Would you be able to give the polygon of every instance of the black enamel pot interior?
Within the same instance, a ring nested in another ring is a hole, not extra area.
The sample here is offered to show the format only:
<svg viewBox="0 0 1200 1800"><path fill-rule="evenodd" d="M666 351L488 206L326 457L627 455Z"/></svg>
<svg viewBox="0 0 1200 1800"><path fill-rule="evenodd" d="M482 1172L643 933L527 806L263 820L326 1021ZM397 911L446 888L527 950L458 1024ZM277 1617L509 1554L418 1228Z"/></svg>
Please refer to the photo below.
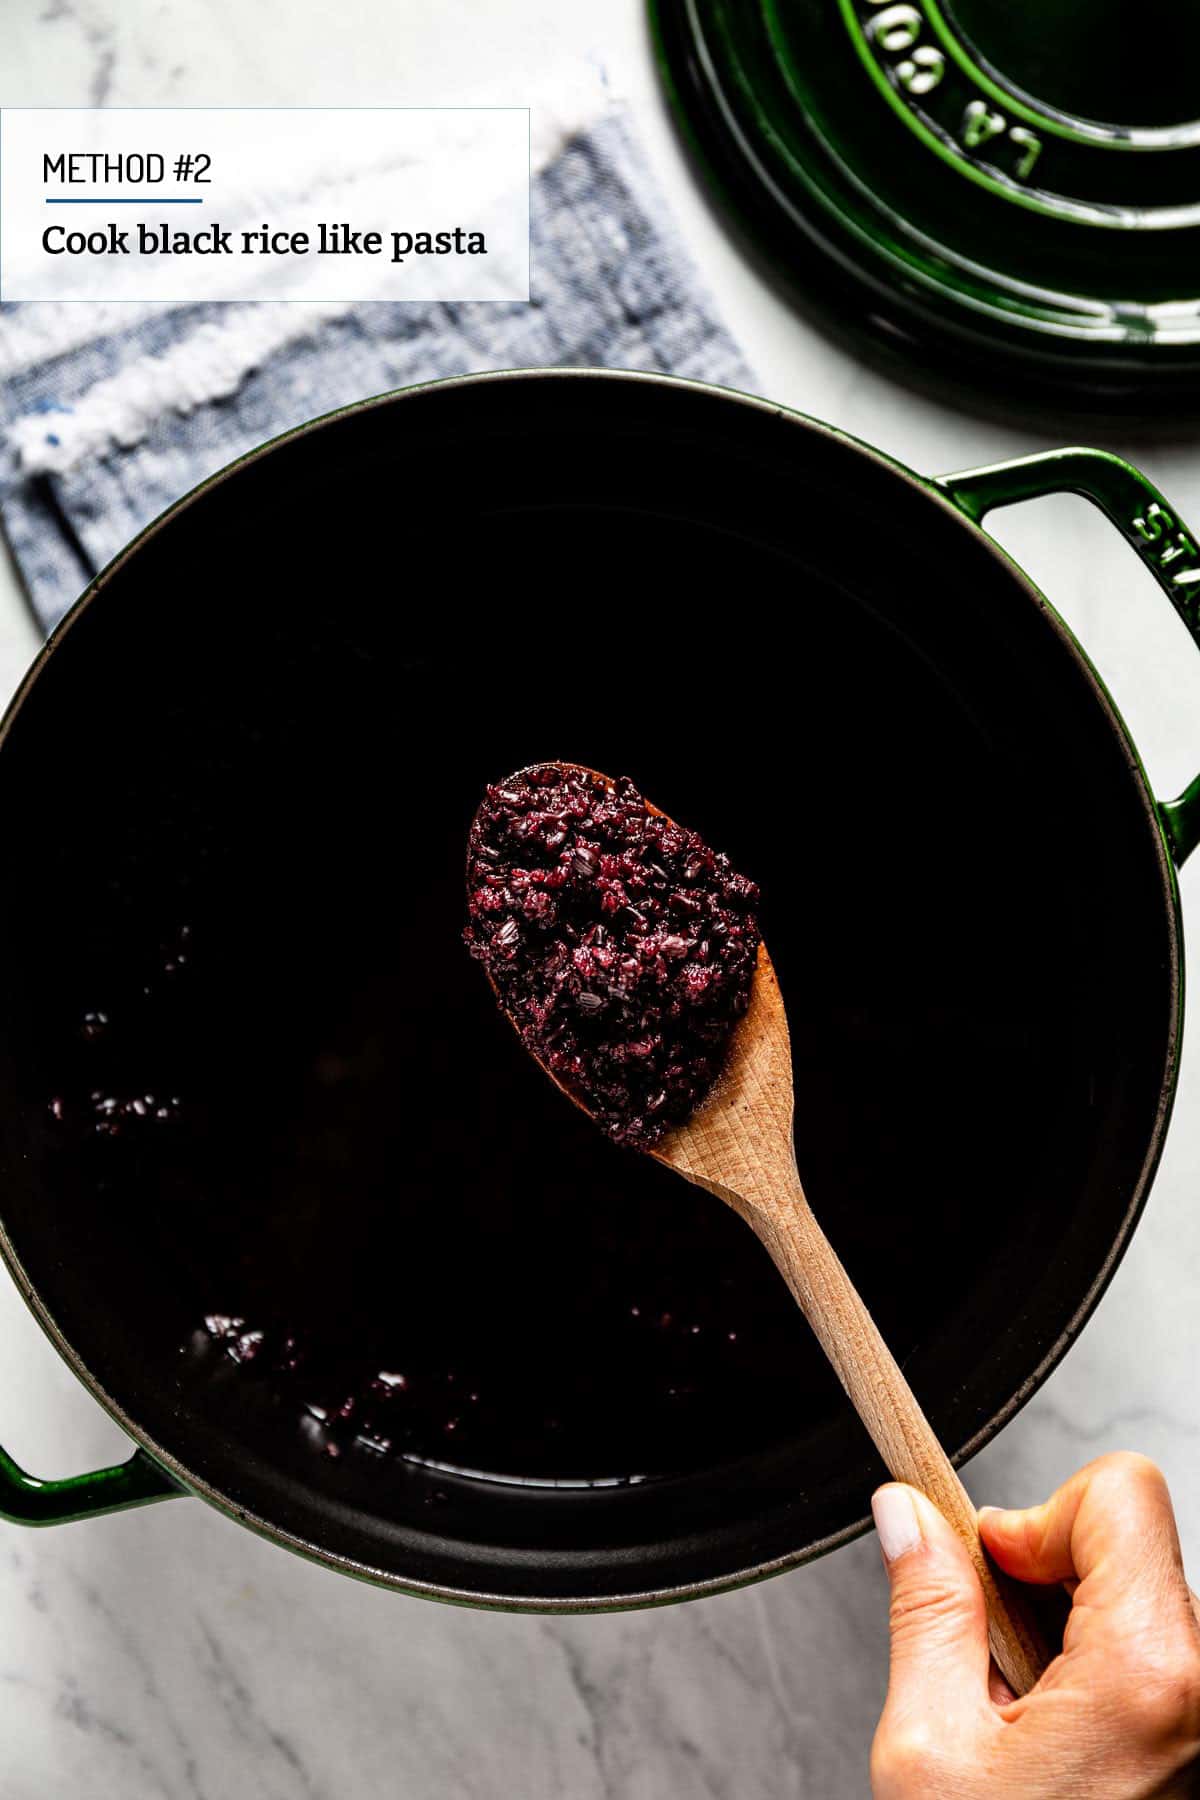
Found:
<svg viewBox="0 0 1200 1800"><path fill-rule="evenodd" d="M1064 626L967 514L980 486L950 495L831 430L743 397L652 377L537 371L413 389L317 423L238 464L170 512L92 585L21 690L1 743L0 1205L10 1266L68 1360L141 1445L135 1469L56 1508L72 1515L179 1483L292 1547L395 1587L488 1604L589 1606L689 1596L796 1564L859 1531L881 1466L760 1246L733 1214L653 1163L605 1143L527 1060L461 946L464 832L486 781L554 756L624 773L756 878L794 1033L799 1161L811 1199L945 1443L965 1455L995 1433L1061 1355L1109 1277L1143 1201L1170 1111L1182 980L1169 837L1183 847L1188 807L1160 814L1113 707ZM204 1319L242 1319L240 1363Z"/></svg>

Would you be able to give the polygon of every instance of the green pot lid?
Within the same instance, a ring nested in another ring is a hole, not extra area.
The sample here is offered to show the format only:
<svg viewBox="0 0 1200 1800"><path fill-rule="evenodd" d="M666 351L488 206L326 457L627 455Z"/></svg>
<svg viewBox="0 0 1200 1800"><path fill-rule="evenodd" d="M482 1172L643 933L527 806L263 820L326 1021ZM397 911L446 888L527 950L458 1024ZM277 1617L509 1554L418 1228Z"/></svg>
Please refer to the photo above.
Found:
<svg viewBox="0 0 1200 1800"><path fill-rule="evenodd" d="M1192 409L1200 398L1200 115L1200 7L1174 0L720 0L650 0L663 70L686 132L733 213L796 291L933 382L956 387L966 380L1005 395L1150 417Z"/></svg>

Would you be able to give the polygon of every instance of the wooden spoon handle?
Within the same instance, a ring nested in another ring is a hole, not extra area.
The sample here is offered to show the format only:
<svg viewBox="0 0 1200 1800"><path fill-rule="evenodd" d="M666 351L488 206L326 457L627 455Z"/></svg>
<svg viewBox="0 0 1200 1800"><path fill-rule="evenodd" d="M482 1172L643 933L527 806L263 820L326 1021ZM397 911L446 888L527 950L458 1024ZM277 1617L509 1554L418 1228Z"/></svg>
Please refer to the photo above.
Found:
<svg viewBox="0 0 1200 1800"><path fill-rule="evenodd" d="M968 1550L986 1596L991 1654L1016 1696L1031 1689L1051 1658L1018 1584L993 1567L980 1542L975 1508L878 1329L807 1203L797 1177L795 1191L770 1208L748 1208L745 1214L779 1268L894 1479L908 1483L927 1495L954 1529Z"/></svg>

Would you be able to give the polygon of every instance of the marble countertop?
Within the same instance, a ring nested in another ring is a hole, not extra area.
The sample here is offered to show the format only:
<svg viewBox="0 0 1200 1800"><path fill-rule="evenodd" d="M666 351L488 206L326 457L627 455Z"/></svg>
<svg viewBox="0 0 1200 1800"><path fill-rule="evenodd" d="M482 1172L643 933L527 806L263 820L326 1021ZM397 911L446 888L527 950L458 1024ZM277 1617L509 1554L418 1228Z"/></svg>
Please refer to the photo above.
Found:
<svg viewBox="0 0 1200 1800"><path fill-rule="evenodd" d="M0 1525L0 1791L7 1800L230 1800L339 1800L348 1795L404 1795L407 1800L796 1800L842 1800L867 1793L866 1756L886 1677L885 1588L873 1540L752 1590L649 1614L550 1620L479 1614L400 1599L305 1564L192 1501L38 1534ZM656 170L700 264L766 393L871 440L923 471L969 466L1052 441L969 417L896 388L817 336L741 261L692 181L656 89L640 0L441 0L437 7L369 0L254 0L6 0L0 105L450 103L465 96L537 104L540 69L599 61L631 103ZM1200 1570L1200 1414L1195 1406L1196 1293L1200 1284L1200 1059L1186 1055L1168 1146L1148 1211L1111 1289L1064 1364L1012 1425L965 1473L976 1499L1016 1503L1038 1499L1081 1462L1110 1448L1138 1447L1162 1463L1174 1492L1194 1577ZM1200 664L1158 592L1108 526L1081 501L1062 499L1014 510L996 531L1055 600L1110 683L1161 794L1176 793L1200 766ZM44 1476L66 1475L120 1456L124 1440L45 1342L6 1276L0 1275L0 1436L20 1462ZM1188 516L1200 517L1200 448L1109 440L1143 465ZM10 570L0 561L0 689L8 696L38 638ZM1200 868L1182 877L1189 952L1200 948Z"/></svg>

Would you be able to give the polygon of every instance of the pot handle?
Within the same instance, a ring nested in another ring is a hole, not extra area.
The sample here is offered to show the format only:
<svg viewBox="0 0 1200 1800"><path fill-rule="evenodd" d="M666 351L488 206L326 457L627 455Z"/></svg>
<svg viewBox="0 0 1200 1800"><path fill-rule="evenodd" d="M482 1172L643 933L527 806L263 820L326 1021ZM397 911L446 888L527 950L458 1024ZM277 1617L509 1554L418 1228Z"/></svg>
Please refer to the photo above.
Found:
<svg viewBox="0 0 1200 1800"><path fill-rule="evenodd" d="M1069 492L1089 499L1107 515L1161 586L1193 639L1200 648L1200 544L1159 491L1141 472L1113 453L1075 446L935 478L935 484L976 525L994 508L1054 493ZM1200 779L1198 775L1177 799L1157 804L1163 831L1176 866L1181 866L1200 841Z"/></svg>
<svg viewBox="0 0 1200 1800"><path fill-rule="evenodd" d="M187 1492L139 1447L126 1462L73 1477L44 1481L28 1475L0 1448L0 1520L31 1526L59 1524L124 1510Z"/></svg>

